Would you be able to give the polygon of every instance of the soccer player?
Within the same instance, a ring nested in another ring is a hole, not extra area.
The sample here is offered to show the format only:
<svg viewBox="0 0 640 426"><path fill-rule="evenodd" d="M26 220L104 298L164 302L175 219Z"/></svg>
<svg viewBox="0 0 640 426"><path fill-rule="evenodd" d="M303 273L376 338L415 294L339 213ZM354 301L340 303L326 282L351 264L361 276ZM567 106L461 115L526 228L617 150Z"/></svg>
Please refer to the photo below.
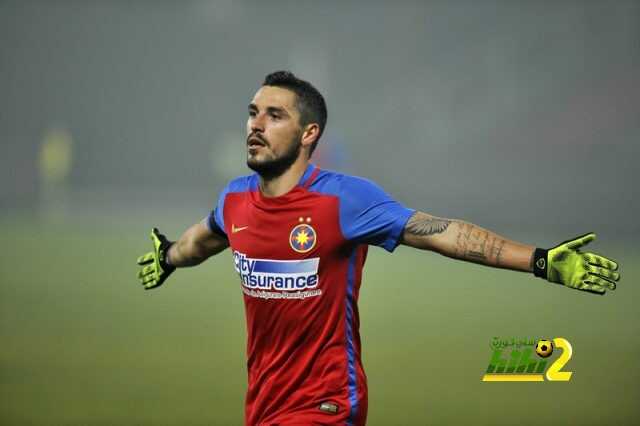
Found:
<svg viewBox="0 0 640 426"><path fill-rule="evenodd" d="M159 287L176 268L196 265L230 246L244 299L247 325L248 390L246 397L245 420L247 425L365 424L367 413L367 385L360 354L359 319L357 301L368 245L377 245L391 252L400 244L436 252L448 257L490 266L532 273L536 276L570 288L600 294L615 289L620 276L615 261L579 249L596 238L592 233L564 242L548 250L509 240L469 222L437 217L402 206L371 181L318 168L309 161L325 127L328 112L323 97L311 84L284 70L268 75L248 106L247 135L247 166L256 173L232 180L221 193L213 210L203 221L192 226L175 242L169 242L156 228L152 230L153 251L137 259L141 269L138 276L146 290Z"/></svg>

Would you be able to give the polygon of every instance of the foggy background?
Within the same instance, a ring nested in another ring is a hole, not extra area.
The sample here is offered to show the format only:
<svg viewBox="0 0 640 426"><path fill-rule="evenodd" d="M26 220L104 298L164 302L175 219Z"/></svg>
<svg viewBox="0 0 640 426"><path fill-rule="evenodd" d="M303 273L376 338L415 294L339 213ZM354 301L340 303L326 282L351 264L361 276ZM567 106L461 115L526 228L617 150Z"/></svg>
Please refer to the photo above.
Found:
<svg viewBox="0 0 640 426"><path fill-rule="evenodd" d="M244 351L243 307L228 257L213 260L199 270L176 273L171 284L150 295L137 288L135 258L149 248L148 231L156 225L172 239L208 213L228 179L246 173L245 125L248 104L267 73L285 68L312 82L326 96L329 122L313 159L319 166L372 178L404 204L436 215L464 219L523 242L546 247L590 230L599 233L594 250L622 261L624 279L616 293L597 300L504 271L483 271L480 278L471 278L477 269L400 248L402 255L384 256L375 250L365 270L361 307L364 358L370 381L370 424L460 424L460 406L452 405L461 388L472 389L472 395L461 397L470 411L485 412L476 397L511 398L511 414L523 413L509 388L478 383L489 358L488 342L495 334L568 336L578 355L605 336L617 355L592 354L601 364L581 364L590 381L548 394L560 398L579 387L584 404L574 405L575 424L630 423L638 422L640 316L633 304L639 255L633 243L639 235L638 160L640 152L640 1L296 1L0 1L0 229L4 243L0 253L0 390L0 424L238 424L242 419ZM444 377L438 370L424 370L424 386L438 384L444 402L414 411L434 395L394 393L408 377L393 378L392 358L403 365L471 362L471 373ZM402 274L424 263L440 271L427 293L435 305L407 307L413 296L388 294L379 280L428 281ZM417 344L414 333L387 332L378 316L382 312L399 327L424 320L429 337ZM561 410L539 394L513 384L540 408ZM611 363L626 366L610 381L598 375ZM474 417L475 424L510 424L506 417ZM172 394L155 395L175 388L188 403L182 412ZM201 343L208 352L193 364L181 351L199 353ZM403 362L389 347L414 348ZM461 356L456 341L478 352L476 357ZM434 351L432 342L448 341L450 353ZM179 374L165 366L166 359L182 366ZM222 285L229 293L222 304L216 292ZM453 312L455 321L427 313ZM227 395L214 407L213 395ZM605 392L615 400L601 404ZM450 290L466 302L455 303ZM209 327L198 332L193 323Z"/></svg>
<svg viewBox="0 0 640 426"><path fill-rule="evenodd" d="M38 170L38 154L47 132L61 128L73 139L72 165L65 183L69 203L92 204L81 197L99 191L112 208L116 202L130 209L132 200L174 206L186 190L199 193L193 199L204 214L228 179L248 172L244 163L244 128L247 104L267 73L285 68L314 83L326 97L329 111L328 127L317 154L319 165L372 178L407 205L440 215L462 218L488 226L569 229L610 230L619 236L637 232L636 159L640 151L640 8L637 1L479 2L457 0L429 2L298 2L178 1L0 2L0 141L0 206L42 208L43 183ZM161 189L157 197L143 197L142 189Z"/></svg>

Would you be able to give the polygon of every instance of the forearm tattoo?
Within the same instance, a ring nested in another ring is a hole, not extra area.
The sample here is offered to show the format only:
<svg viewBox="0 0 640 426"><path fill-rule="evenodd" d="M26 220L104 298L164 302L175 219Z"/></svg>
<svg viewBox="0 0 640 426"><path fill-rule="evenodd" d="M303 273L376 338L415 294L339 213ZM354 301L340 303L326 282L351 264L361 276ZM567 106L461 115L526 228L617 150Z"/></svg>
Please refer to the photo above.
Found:
<svg viewBox="0 0 640 426"><path fill-rule="evenodd" d="M416 212L409 220L405 228L405 231L417 236L428 236L441 233L447 229L451 221L449 220L431 216L421 212Z"/></svg>
<svg viewBox="0 0 640 426"><path fill-rule="evenodd" d="M503 248L505 244L505 240L486 230L467 223L462 223L456 240L455 253L457 258L468 260L491 265L500 266L502 253Z"/></svg>

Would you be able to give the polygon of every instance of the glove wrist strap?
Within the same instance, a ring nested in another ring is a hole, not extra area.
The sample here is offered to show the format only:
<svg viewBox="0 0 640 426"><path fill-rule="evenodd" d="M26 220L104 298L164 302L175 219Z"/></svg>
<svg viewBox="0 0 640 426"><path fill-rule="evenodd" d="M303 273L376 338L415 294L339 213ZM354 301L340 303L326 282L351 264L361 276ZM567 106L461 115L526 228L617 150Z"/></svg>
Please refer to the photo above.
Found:
<svg viewBox="0 0 640 426"><path fill-rule="evenodd" d="M162 259L161 257L160 261L163 267L167 267L164 269L168 269L175 268L175 266L171 264L170 260L169 259L169 250L174 243L175 242L167 242L167 244L163 247L161 247L162 255Z"/></svg>
<svg viewBox="0 0 640 426"><path fill-rule="evenodd" d="M539 248L536 248L534 252L533 261L533 274L537 277L542 278L546 280L547 279L548 263L547 254L548 256L548 250Z"/></svg>

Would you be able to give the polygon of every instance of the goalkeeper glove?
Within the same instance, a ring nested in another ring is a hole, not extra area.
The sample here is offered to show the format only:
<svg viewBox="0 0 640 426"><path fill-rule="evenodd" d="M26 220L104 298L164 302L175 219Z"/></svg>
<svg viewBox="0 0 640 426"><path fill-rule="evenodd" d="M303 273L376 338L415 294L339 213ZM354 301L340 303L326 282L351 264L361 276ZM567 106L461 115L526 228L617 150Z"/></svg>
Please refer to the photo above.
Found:
<svg viewBox="0 0 640 426"><path fill-rule="evenodd" d="M137 261L137 264L144 267L138 272L138 278L146 290L155 288L160 286L176 268L174 266L167 263L168 251L172 244L163 234L160 234L157 228L153 228L151 232L151 239L153 243L153 251L139 257Z"/></svg>
<svg viewBox="0 0 640 426"><path fill-rule="evenodd" d="M589 252L581 252L579 249L595 239L596 235L592 232L562 243L548 250L537 248L534 253L534 275L554 283L562 284L568 287L602 295L608 290L616 290L616 282L620 279L620 274L616 271L619 265L614 261Z"/></svg>

